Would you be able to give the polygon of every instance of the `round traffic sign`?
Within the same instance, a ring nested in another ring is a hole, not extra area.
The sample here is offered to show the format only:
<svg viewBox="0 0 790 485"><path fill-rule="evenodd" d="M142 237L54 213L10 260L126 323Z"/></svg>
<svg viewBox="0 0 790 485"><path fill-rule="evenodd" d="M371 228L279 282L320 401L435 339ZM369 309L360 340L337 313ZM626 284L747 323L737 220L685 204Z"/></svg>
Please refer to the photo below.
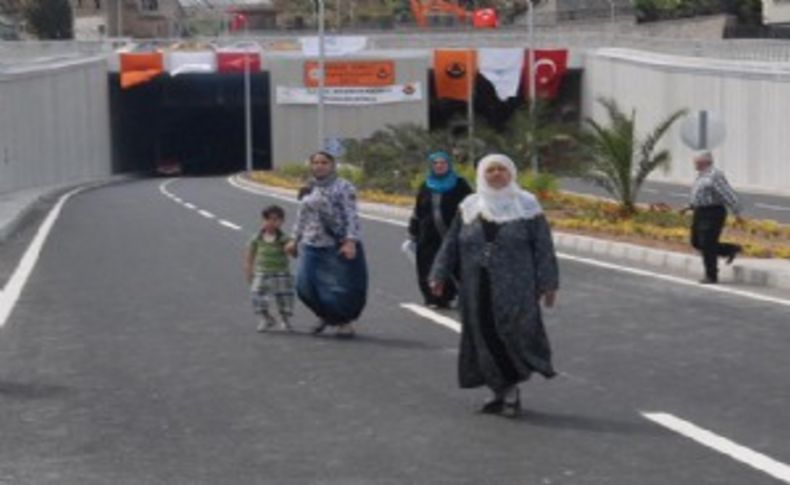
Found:
<svg viewBox="0 0 790 485"><path fill-rule="evenodd" d="M724 140L726 134L724 122L714 114L706 110L701 110L689 114L681 124L681 138L685 145L694 150L710 150L720 145Z"/></svg>

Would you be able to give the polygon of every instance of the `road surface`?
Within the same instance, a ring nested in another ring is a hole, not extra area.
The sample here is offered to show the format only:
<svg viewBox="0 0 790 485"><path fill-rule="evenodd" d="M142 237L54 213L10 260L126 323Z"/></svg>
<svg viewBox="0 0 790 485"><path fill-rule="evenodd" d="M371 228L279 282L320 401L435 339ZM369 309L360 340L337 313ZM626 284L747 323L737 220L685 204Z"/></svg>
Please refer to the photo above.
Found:
<svg viewBox="0 0 790 485"><path fill-rule="evenodd" d="M139 180L76 194L63 205L0 332L0 483L17 484L607 484L790 484L790 352L790 305L780 300L764 301L703 287L562 259L559 306L545 314L560 376L548 382L537 377L522 388L526 415L517 420L474 413L487 393L457 389L455 372L458 339L455 313L435 314L421 308L412 270L399 250L405 229L399 222L365 219L362 227L371 270L370 300L353 342L306 334L314 319L300 306L294 319L298 334L257 334L242 276L242 251L256 227L261 207L276 200L234 187L224 177ZM7 290L15 281L8 259L21 257L25 244L14 241L0 249L0 274ZM36 227L30 226L19 236L32 242ZM280 200L292 222L293 202Z"/></svg>

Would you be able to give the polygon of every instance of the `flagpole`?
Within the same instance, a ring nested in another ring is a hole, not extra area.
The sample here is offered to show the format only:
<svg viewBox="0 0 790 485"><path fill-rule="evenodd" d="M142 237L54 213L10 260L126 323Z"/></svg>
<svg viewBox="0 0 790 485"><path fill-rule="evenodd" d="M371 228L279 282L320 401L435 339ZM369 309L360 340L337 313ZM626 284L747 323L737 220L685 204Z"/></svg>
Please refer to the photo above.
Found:
<svg viewBox="0 0 790 485"><path fill-rule="evenodd" d="M249 56L251 48L247 45L244 50L244 93L245 115L245 163L247 172L253 171L252 128L251 97L250 62ZM244 25L245 23L245 38L248 38L248 21L245 15Z"/></svg>
<svg viewBox="0 0 790 485"><path fill-rule="evenodd" d="M475 126L474 107L474 83L476 75L476 71L473 67L472 54L472 46L475 42L471 42L467 49L466 58L466 67L468 87L467 94L468 141L469 145L469 159L473 165L475 162L474 131ZM467 28L470 34L469 38L470 42L473 39L473 25L467 18ZM474 2L472 2L472 7L474 12Z"/></svg>
<svg viewBox="0 0 790 485"><path fill-rule="evenodd" d="M319 65L318 100L318 150L323 150L325 142L324 110L325 106L325 26L325 0L318 0L319 46Z"/></svg>
<svg viewBox="0 0 790 485"><path fill-rule="evenodd" d="M527 63L528 81L527 79L528 91L529 113L530 124L529 139L529 145L531 152L531 168L534 174L537 174L539 169L538 162L538 153L535 144L535 138L536 122L535 118L536 104L536 91L535 80L536 74L533 68L535 64L534 19L534 7L531 0L527 0L527 8L528 46L529 46Z"/></svg>

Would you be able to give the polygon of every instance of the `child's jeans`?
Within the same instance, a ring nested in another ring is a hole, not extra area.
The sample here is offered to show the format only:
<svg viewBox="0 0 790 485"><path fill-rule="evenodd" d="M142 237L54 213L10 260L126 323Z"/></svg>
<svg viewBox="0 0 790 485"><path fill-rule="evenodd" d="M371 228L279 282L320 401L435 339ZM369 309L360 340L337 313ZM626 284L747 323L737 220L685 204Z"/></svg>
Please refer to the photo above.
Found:
<svg viewBox="0 0 790 485"><path fill-rule="evenodd" d="M271 302L273 299L278 312L286 321L293 314L294 300L294 286L292 274L286 273L255 273L250 291L254 310L256 315L268 318L272 317L271 308Z"/></svg>

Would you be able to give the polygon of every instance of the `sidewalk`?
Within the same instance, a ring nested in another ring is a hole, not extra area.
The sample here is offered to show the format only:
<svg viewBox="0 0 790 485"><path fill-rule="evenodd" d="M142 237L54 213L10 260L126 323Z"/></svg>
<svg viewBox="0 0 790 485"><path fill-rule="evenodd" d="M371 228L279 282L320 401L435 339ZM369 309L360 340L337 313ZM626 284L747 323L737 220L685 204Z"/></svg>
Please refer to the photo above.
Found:
<svg viewBox="0 0 790 485"><path fill-rule="evenodd" d="M79 182L38 187L4 193L0 194L0 244L7 240L19 227L36 206L59 193L79 187L90 188L132 179L133 175L120 174L100 179L91 179Z"/></svg>
<svg viewBox="0 0 790 485"><path fill-rule="evenodd" d="M555 248L561 252L566 252L622 264L647 268L676 275L698 279L704 275L701 257L695 254L688 254L651 248L633 244L554 231ZM737 284L773 288L785 291L790 295L790 260L739 258L730 266L720 263L720 278L722 282L731 282ZM411 210L407 208L367 202L359 202L360 210L364 213L386 217L406 222L411 214ZM236 177L240 182L246 185L264 189L285 196L296 196L293 190L261 185L243 177Z"/></svg>

